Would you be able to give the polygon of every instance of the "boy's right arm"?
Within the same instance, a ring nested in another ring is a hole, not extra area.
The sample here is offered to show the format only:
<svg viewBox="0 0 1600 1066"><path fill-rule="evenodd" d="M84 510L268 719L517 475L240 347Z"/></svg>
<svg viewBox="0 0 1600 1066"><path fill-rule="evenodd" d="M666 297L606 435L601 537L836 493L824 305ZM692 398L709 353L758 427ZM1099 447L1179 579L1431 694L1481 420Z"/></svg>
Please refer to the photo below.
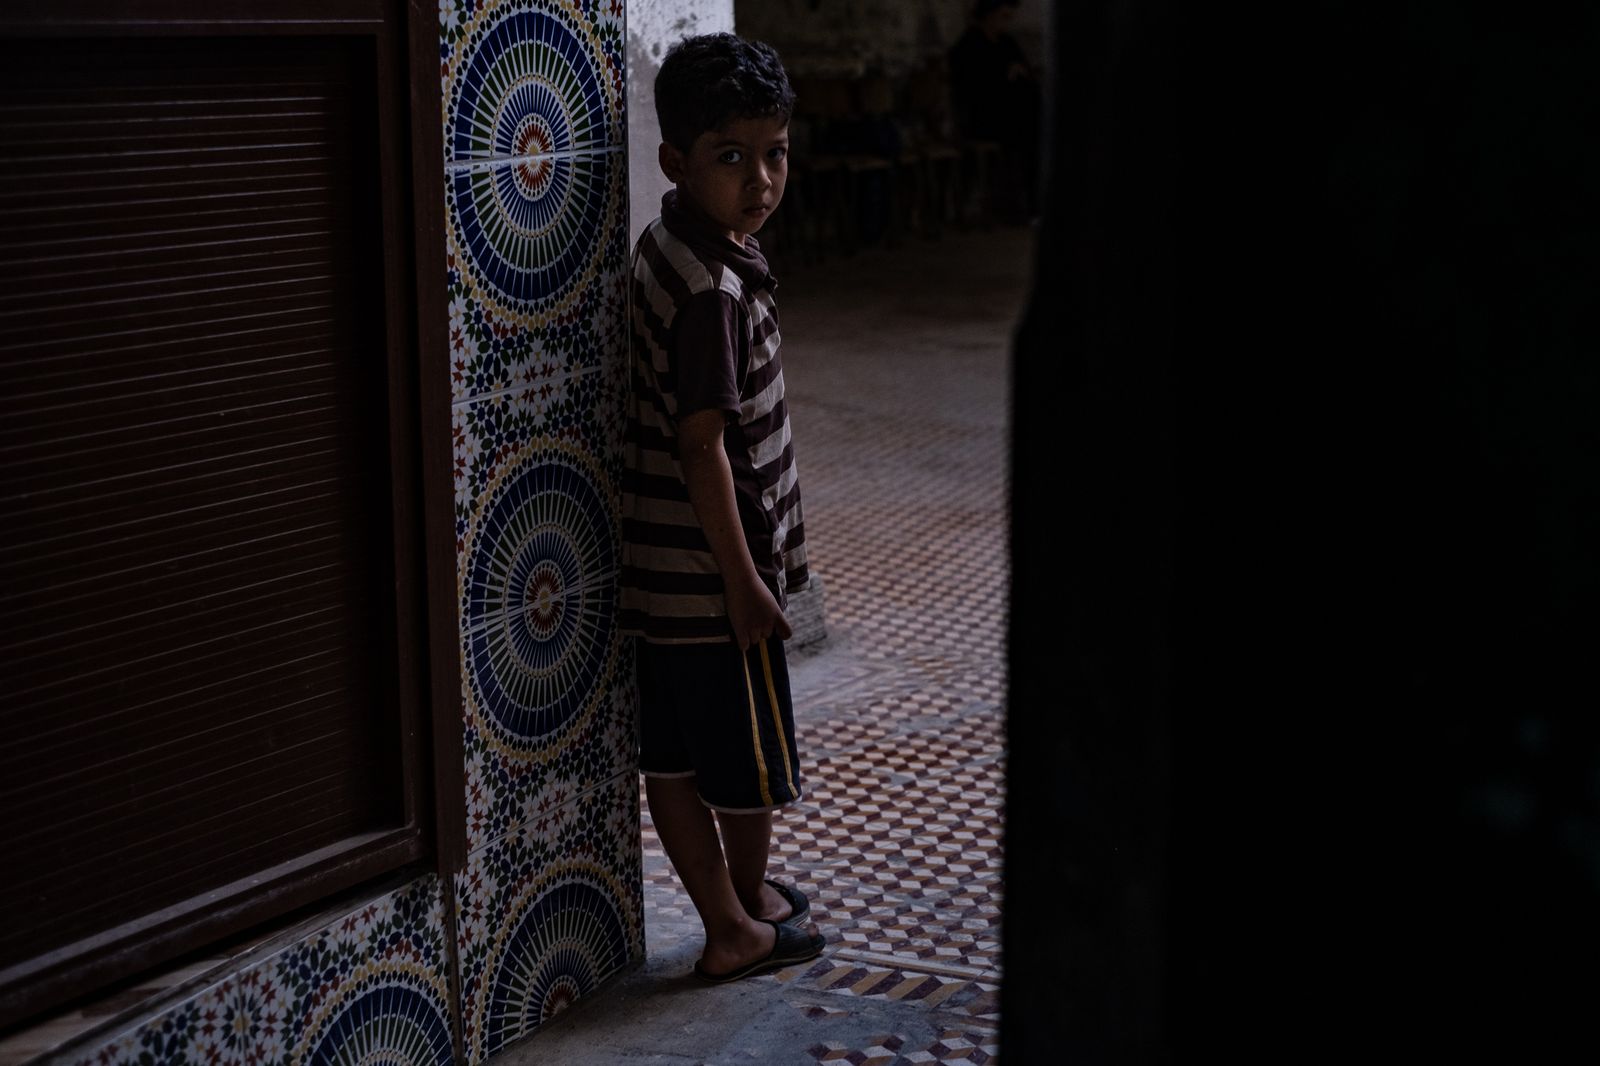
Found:
<svg viewBox="0 0 1600 1066"><path fill-rule="evenodd" d="M727 416L722 410L700 410L683 418L678 427L680 458L691 503L723 578L733 638L743 652L756 642L777 633L784 640L793 634L774 597L759 577L747 547L737 511L731 468L722 442Z"/></svg>

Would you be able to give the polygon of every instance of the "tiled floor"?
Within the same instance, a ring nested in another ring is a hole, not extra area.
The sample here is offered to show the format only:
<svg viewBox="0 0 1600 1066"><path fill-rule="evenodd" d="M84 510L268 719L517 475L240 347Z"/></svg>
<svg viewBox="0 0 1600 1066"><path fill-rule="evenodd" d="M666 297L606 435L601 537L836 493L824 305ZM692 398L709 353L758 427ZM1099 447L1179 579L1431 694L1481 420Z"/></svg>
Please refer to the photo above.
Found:
<svg viewBox="0 0 1600 1066"><path fill-rule="evenodd" d="M801 885L830 946L815 962L725 988L702 989L685 976L700 948L700 926L645 817L647 968L550 1027L523 1051L527 1062L992 1063L997 1055L1002 820L1008 355L1010 330L1021 305L1031 246L1028 231L997 230L860 256L784 280L780 287L786 369L812 561L826 583L827 643L791 662L803 765L805 801L779 816L773 874ZM626 1035L644 1025L658 1038Z"/></svg>

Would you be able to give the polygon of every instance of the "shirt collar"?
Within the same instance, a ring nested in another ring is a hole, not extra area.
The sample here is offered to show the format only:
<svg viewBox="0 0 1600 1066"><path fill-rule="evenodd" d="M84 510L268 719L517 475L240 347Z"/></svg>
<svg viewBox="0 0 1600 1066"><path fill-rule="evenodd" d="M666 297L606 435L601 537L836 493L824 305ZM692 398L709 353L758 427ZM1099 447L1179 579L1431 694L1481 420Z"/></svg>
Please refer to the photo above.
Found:
<svg viewBox="0 0 1600 1066"><path fill-rule="evenodd" d="M699 255L720 263L734 272L748 289L776 288L776 280L771 275L768 264L755 237L749 236L742 247L728 238L715 222L686 197L681 197L674 188L666 192L662 200L662 220L667 229Z"/></svg>

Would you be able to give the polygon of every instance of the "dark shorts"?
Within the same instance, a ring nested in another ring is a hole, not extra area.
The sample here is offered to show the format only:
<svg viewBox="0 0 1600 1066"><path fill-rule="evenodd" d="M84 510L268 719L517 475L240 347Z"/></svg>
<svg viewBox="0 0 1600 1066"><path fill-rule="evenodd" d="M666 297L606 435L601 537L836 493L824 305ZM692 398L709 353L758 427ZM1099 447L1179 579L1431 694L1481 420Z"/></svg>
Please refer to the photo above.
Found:
<svg viewBox="0 0 1600 1066"><path fill-rule="evenodd" d="M782 641L774 638L759 642L742 655L734 643L669 645L636 641L640 710L641 772L650 777L695 777L700 799L711 809L733 813L755 813L780 808L800 799L800 780L789 683Z"/></svg>

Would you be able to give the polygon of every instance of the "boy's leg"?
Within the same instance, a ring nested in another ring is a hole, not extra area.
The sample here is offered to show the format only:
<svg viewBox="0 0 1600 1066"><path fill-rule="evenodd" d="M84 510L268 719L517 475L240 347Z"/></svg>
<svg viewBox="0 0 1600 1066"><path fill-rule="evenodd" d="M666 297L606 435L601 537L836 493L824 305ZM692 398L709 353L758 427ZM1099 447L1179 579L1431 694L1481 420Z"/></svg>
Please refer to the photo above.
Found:
<svg viewBox="0 0 1600 1066"><path fill-rule="evenodd" d="M652 819L669 858L696 907L706 931L706 948L698 969L707 974L730 974L771 955L778 940L772 921L789 916L789 902L764 883L772 816L762 810L798 797L786 670L781 649L767 649L764 642L752 652L753 664L732 644L639 649L641 706L658 712L641 716L641 758ZM821 946L814 924L802 932L814 939L812 954ZM738 891L729 864L738 869ZM749 813L722 814L726 808Z"/></svg>
<svg viewBox="0 0 1600 1066"><path fill-rule="evenodd" d="M749 768L761 777L761 792L732 793L715 804L730 876L736 894L752 917L781 921L793 913L789 902L766 882L773 818L771 811L736 809L787 803L799 798L798 753L795 745L791 695L784 644L775 637L756 642L741 658L745 721L755 730L758 751L752 756L748 739L741 742L741 755L747 763L753 756L758 762Z"/></svg>
<svg viewBox="0 0 1600 1066"><path fill-rule="evenodd" d="M738 814L718 812L717 819L721 829L722 844L732 887L744 909L753 918L783 921L791 915L791 905L766 882L772 824L772 813Z"/></svg>
<svg viewBox="0 0 1600 1066"><path fill-rule="evenodd" d="M711 813L700 801L694 777L665 778L646 775L646 790L651 816L666 853L695 906L707 933L701 967L712 973L727 973L768 955L773 949L776 932L750 915L734 890Z"/></svg>

